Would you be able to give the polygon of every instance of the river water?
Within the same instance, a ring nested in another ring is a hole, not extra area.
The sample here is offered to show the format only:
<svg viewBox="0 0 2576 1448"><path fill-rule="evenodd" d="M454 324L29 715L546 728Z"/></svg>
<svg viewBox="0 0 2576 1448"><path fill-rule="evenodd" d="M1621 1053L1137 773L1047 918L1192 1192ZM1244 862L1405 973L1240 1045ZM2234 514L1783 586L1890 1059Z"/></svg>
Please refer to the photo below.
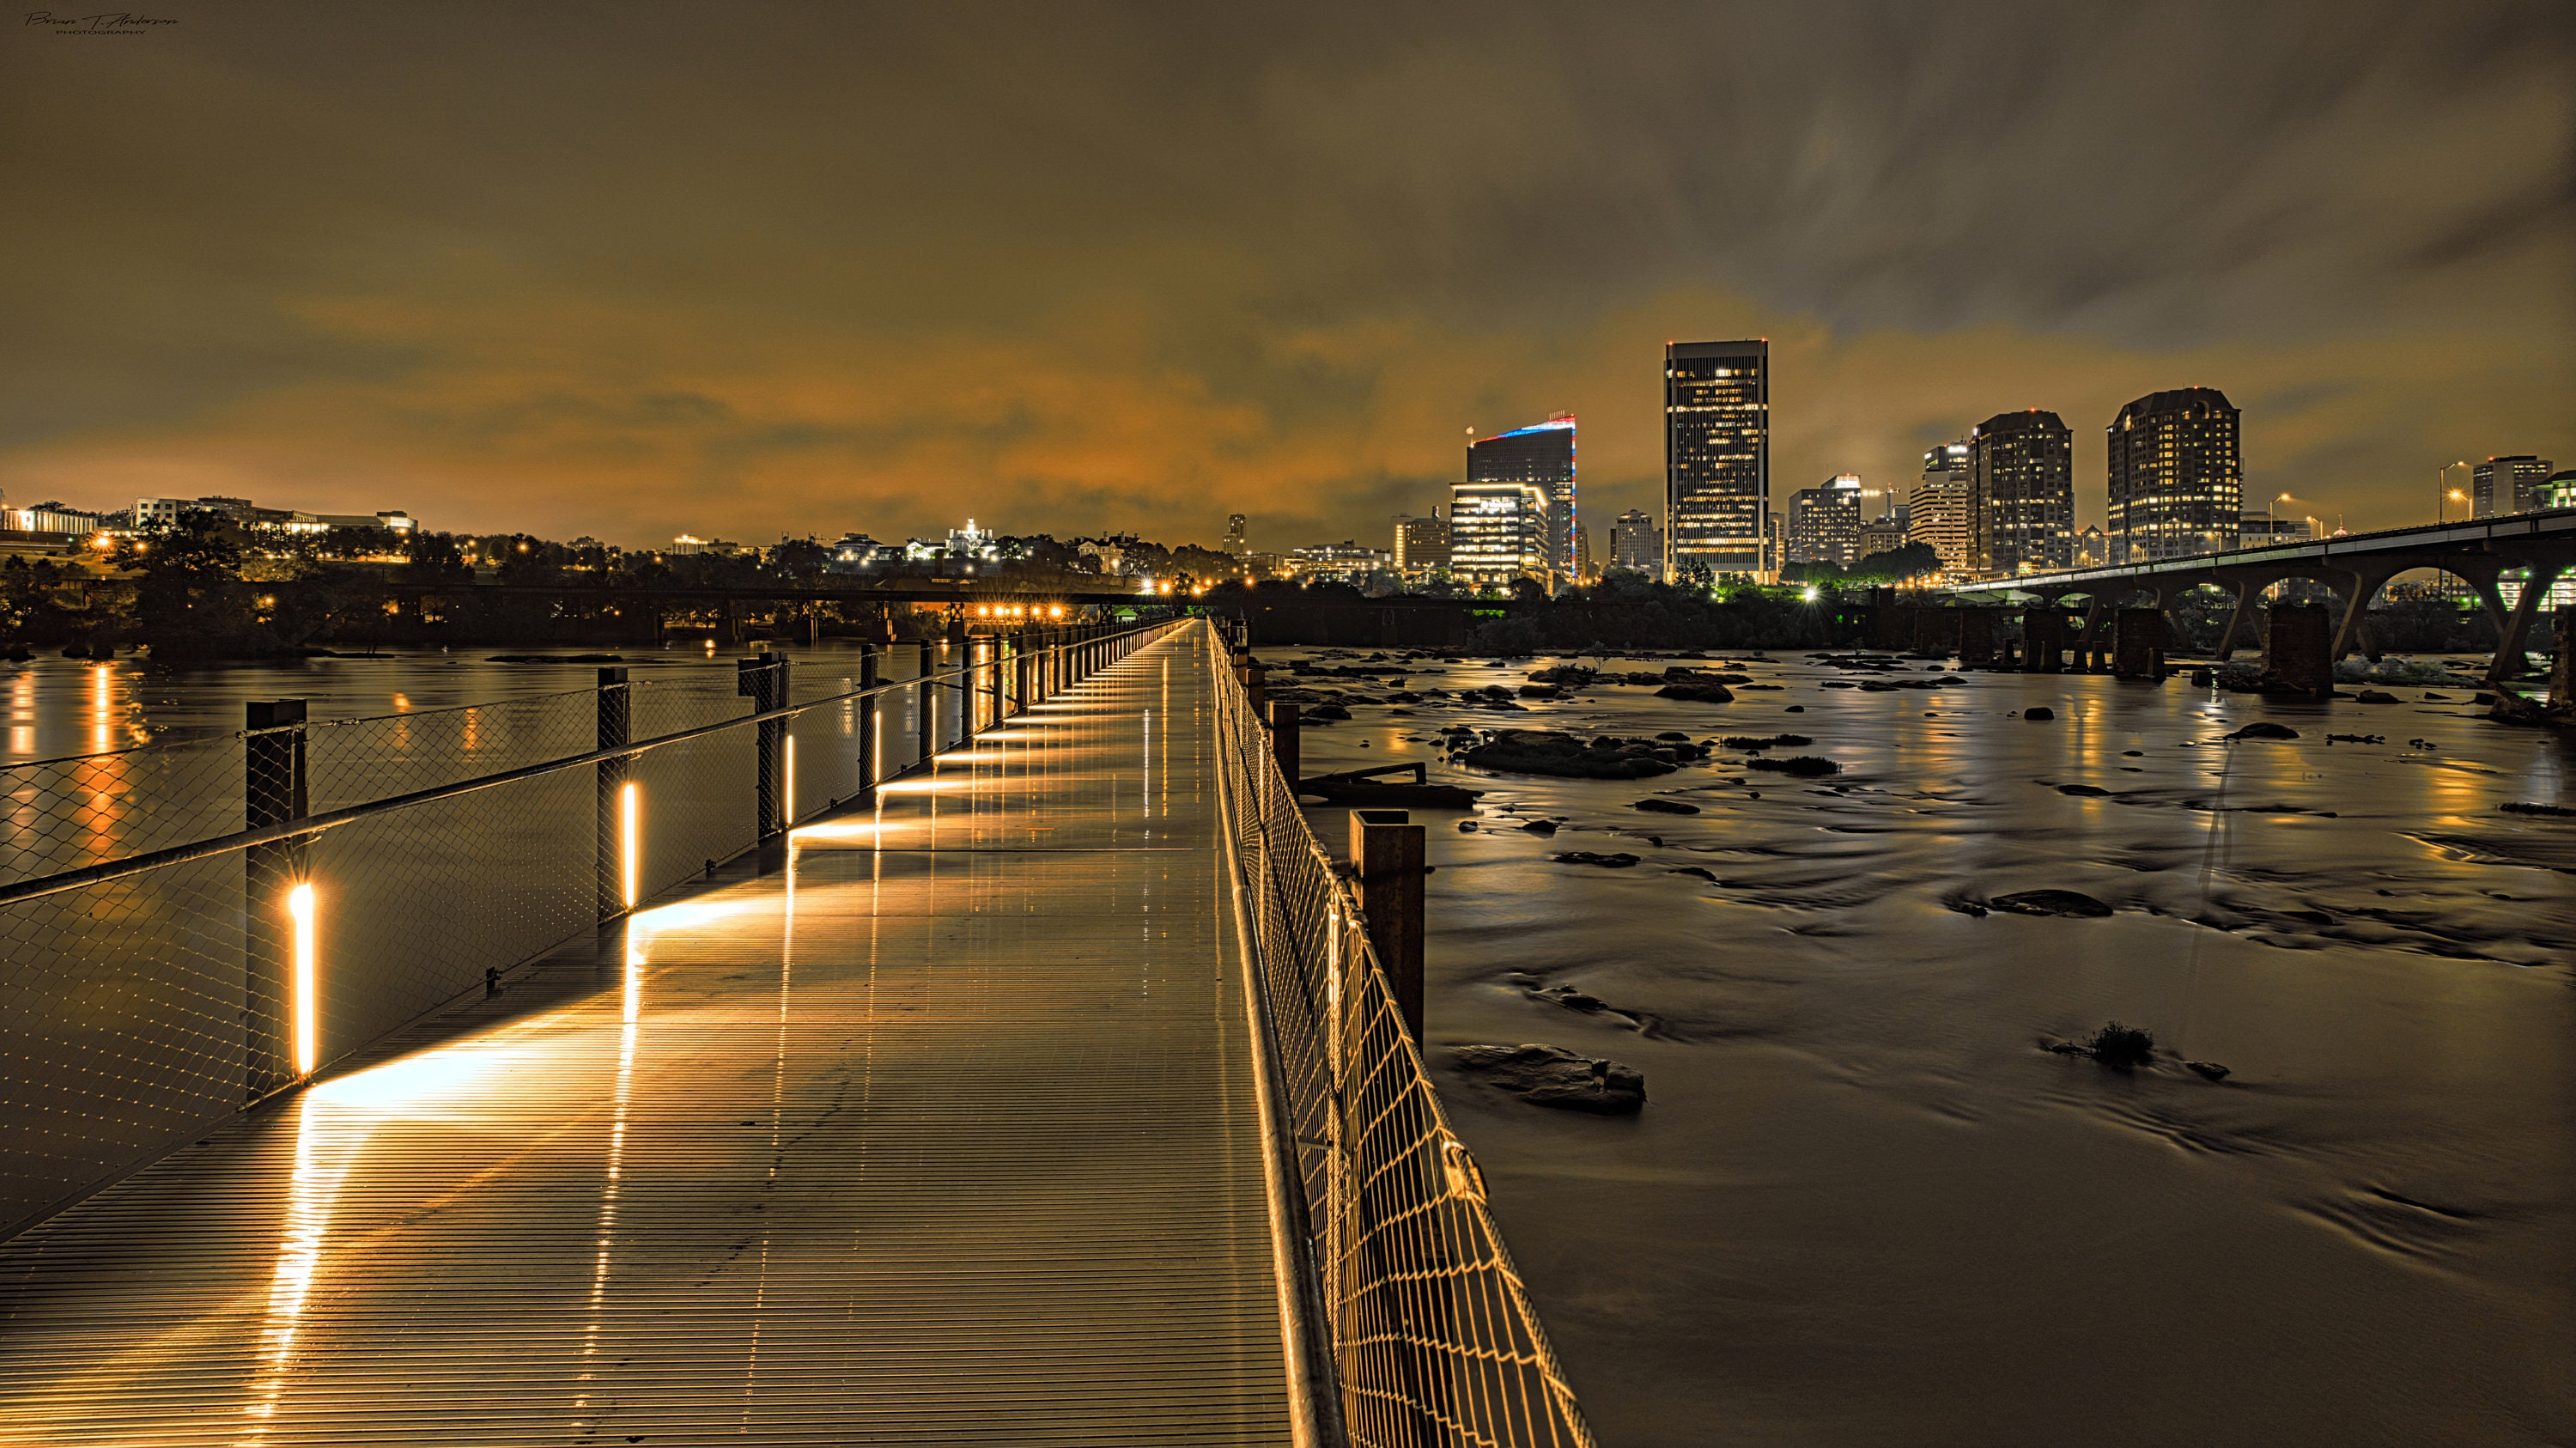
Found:
<svg viewBox="0 0 2576 1448"><path fill-rule="evenodd" d="M2576 820L2501 813L2503 802L2575 803L2576 741L2474 718L2463 687L2393 689L2405 704L2299 704L2098 677L1977 674L1939 690L1827 687L1873 677L1802 658L1744 664L1758 684L1728 704L1685 704L1610 685L1514 714L1377 703L1389 688L1340 678L1355 719L1304 733L1306 774L1412 758L1485 794L1471 834L1448 812L1416 812L1429 826L1428 1042L1457 1126L1482 1161L1504 1230L1604 1444L2571 1444L2576 1430ZM1630 783L1481 775L1444 764L1428 729L1458 722L1637 735L1807 734L1843 773L1802 782L1724 762ZM1458 1076L1447 1047L1546 1042L1643 1069L1650 1103L1633 1119L1548 1111ZM2153 1032L2159 1059L2134 1073L2047 1051L2116 1019ZM2077 890L2115 907L2107 918L2044 918L1960 909L2001 893ZM1415 664L1407 690L1519 684L1530 666ZM2296 742L2217 742L2257 718L2296 728ZM1619 870L1551 862L1570 849L1641 856ZM1531 994L1569 984L1610 1007L1584 1014ZM1638 813L1631 803L1657 793L1700 805L1696 817ZM1320 833L1343 851L1340 811L1312 808ZM1567 821L1552 838L1513 827L1536 813ZM2229 1067L2212 1082L2182 1060Z"/></svg>
<svg viewBox="0 0 2576 1448"><path fill-rule="evenodd" d="M1429 1044L1457 1125L1484 1164L1498 1215L1604 1444L2570 1444L2576 1430L2576 820L2500 813L2503 802L2570 803L2576 753L2560 736L2486 724L2451 686L2444 702L2295 704L2093 677L1978 674L1940 690L1827 688L1877 676L1787 657L1742 665L1761 684L1728 704L1684 704L1609 685L1509 714L1383 701L1389 686L1339 678L1355 719L1305 734L1307 773L1421 757L1434 775L1489 791L1473 816L1422 811L1430 826ZM5 671L9 761L229 732L249 699L308 697L316 719L422 710L588 687L590 665L489 663L477 652L170 672L46 659ZM1745 771L1741 755L1635 783L1483 776L1446 764L1429 730L1453 722L1705 738L1796 731L1844 772L1811 782ZM1449 1070L1448 1046L1548 1042L1643 1069L1651 1102L1633 1119L1529 1107ZM2128 1074L2046 1050L2117 1018L2155 1033L2157 1064ZM2037 918L1961 907L2036 887L2082 891L2116 908L2106 919ZM722 690L729 665L700 647L628 653L640 673ZM1528 668L1418 661L1408 689L1518 684ZM795 648L800 698L857 671L854 647ZM2256 718L2298 729L2296 742L2216 742ZM1551 862L1568 849L1639 854L1621 871ZM1533 996L1571 984L1610 1007L1585 1014ZM1699 804L1687 818L1630 809L1654 793ZM1567 821L1551 839L1512 827L1535 813ZM2228 1066L2215 1083L2181 1066L2183 1058ZM2327 732L2386 735L2383 744L2326 743ZM1338 850L1339 811L1311 811Z"/></svg>

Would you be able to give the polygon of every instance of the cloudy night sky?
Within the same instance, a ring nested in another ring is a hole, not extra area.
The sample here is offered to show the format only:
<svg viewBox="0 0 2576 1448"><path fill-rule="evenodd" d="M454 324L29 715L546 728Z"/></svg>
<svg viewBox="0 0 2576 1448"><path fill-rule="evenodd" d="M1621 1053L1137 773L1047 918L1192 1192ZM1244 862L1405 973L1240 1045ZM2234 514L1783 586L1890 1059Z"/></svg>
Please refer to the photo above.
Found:
<svg viewBox="0 0 2576 1448"><path fill-rule="evenodd" d="M1129 530L1211 544L1240 509L1263 549L1354 536L1383 545L1387 515L1444 501L1468 435L1576 411L1587 516L1661 503L1663 342L1767 334L1775 347L1773 503L1840 470L1902 485L1925 449L2004 409L2052 408L2077 432L2079 522L2102 517L2103 427L2124 400L2168 386L2218 386L2243 410L2249 503L2280 493L2355 530L2430 520L2442 463L2514 451L2576 463L2576 10L2561 3L2094 5L1439 5L275 4L152 0L143 34L85 35L14 12L0 44L0 483L9 501L120 507L143 495L231 494L330 512L408 507L433 527L652 543L684 530L753 542L855 529L897 539L977 519L1011 532Z"/></svg>

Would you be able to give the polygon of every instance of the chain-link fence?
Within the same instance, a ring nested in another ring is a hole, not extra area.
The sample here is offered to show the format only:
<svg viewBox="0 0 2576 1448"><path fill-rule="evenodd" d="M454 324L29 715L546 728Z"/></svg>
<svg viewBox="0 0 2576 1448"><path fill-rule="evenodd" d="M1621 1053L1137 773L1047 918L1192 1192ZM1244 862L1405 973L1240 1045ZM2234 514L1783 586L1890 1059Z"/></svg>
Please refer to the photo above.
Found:
<svg viewBox="0 0 2576 1448"><path fill-rule="evenodd" d="M1345 1432L1350 1442L1373 1448L1421 1448L1425 1445L1589 1445L1592 1439L1490 1213L1480 1172L1447 1121L1354 898L1301 815L1244 688L1220 684L1220 747L1264 1008L1301 1170Z"/></svg>
<svg viewBox="0 0 2576 1448"><path fill-rule="evenodd" d="M776 655L703 668L603 673L597 688L456 708L308 724L296 705L231 736L0 768L0 799L13 848L0 875L0 1234L201 1132L207 1124L301 1081L513 969L614 923L629 909L905 772L993 721L992 680L1001 675L1011 711L1070 682L1120 634L1097 627L873 649L848 672L799 671Z"/></svg>

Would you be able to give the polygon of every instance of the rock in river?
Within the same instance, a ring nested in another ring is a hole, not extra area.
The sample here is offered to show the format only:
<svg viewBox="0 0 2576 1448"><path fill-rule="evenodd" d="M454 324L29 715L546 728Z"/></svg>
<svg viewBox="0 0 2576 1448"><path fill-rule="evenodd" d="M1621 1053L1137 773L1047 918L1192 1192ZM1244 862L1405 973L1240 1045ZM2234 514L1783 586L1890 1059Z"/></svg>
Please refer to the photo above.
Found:
<svg viewBox="0 0 2576 1448"><path fill-rule="evenodd" d="M1645 778L1670 773L1678 766L1667 755L1678 756L1679 751L1642 742L1623 743L1606 737L1588 743L1577 736L1557 731L1529 729L1499 730L1486 742L1465 752L1463 762L1473 767L1499 772L1599 779Z"/></svg>
<svg viewBox="0 0 2576 1448"><path fill-rule="evenodd" d="M2052 720L2056 717L2053 709L2047 706L2035 706L2024 711L2022 716L2025 720L2034 721L2045 721Z"/></svg>
<svg viewBox="0 0 2576 1448"><path fill-rule="evenodd" d="M1562 1048L1538 1044L1516 1045L1469 1045L1452 1048L1452 1060L1462 1072L1537 1105L1596 1114L1636 1114L1646 1099L1642 1072L1606 1059L1587 1058Z"/></svg>
<svg viewBox="0 0 2576 1448"><path fill-rule="evenodd" d="M2088 895L2062 889L2039 889L1994 897L1987 903L1994 909L2030 915L2082 918L2107 917L2114 913L2111 906Z"/></svg>
<svg viewBox="0 0 2576 1448"><path fill-rule="evenodd" d="M1639 863L1639 856L1625 852L1601 853L1586 851L1572 851L1555 854L1550 858L1556 862L1589 865L1611 868L1623 868L1632 867Z"/></svg>
<svg viewBox="0 0 2576 1448"><path fill-rule="evenodd" d="M2300 737L2297 731L2286 726L2269 721L2256 721L2222 737L2228 739L2279 740L2295 740Z"/></svg>
<svg viewBox="0 0 2576 1448"><path fill-rule="evenodd" d="M1695 815L1701 812L1698 806L1682 801L1657 797L1651 797L1635 801L1632 807L1641 811L1686 815Z"/></svg>
<svg viewBox="0 0 2576 1448"><path fill-rule="evenodd" d="M1655 696L1689 702L1728 703L1734 700L1734 693L1722 683L1678 680L1657 690Z"/></svg>

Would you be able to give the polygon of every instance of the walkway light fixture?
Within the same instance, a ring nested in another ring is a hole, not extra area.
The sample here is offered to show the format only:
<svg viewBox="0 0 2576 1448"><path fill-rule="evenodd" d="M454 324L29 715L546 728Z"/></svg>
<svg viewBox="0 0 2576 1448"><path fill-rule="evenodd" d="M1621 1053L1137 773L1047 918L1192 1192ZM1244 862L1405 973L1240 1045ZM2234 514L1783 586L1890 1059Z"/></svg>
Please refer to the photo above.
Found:
<svg viewBox="0 0 2576 1448"><path fill-rule="evenodd" d="M318 1039L315 910L315 890L310 880L297 883L288 893L286 909L293 923L291 993L291 1029L293 1064L297 1077L310 1076L318 1064Z"/></svg>
<svg viewBox="0 0 2576 1448"><path fill-rule="evenodd" d="M623 783L620 789L621 865L621 898L624 909L632 911L638 903L640 871L640 785L632 779Z"/></svg>

